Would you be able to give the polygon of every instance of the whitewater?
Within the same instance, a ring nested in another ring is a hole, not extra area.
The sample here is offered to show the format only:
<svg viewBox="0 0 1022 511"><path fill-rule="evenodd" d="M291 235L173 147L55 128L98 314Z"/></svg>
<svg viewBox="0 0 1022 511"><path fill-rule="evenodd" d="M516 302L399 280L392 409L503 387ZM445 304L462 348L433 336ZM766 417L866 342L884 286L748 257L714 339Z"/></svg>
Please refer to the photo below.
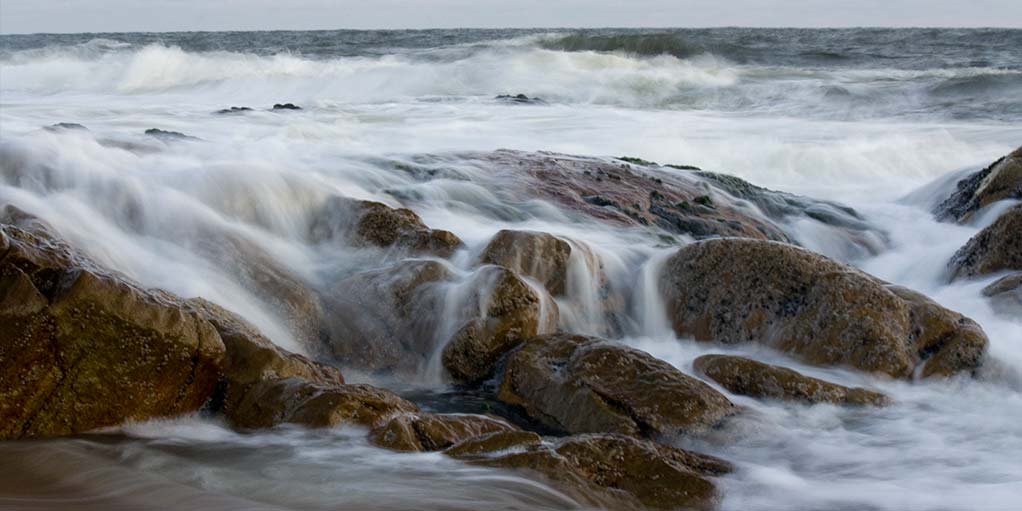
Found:
<svg viewBox="0 0 1022 511"><path fill-rule="evenodd" d="M692 359L711 352L747 355L837 383L878 389L895 400L889 408L865 409L764 401L722 392L749 411L723 429L679 440L679 446L730 460L737 469L720 479L723 510L1017 510L1022 489L1022 318L996 313L980 292L994 277L947 283L946 263L959 248L997 217L993 210L964 225L937 222L930 211L963 178L1022 145L1022 30L894 30L708 29L704 30L468 30L29 35L0 35L0 205L11 204L40 217L98 262L150 287L231 306L280 346L302 354L308 350L265 299L240 284L228 265L205 254L200 236L209 229L249 239L304 280L321 283L382 265L372 251L328 249L305 242L303 226L326 197L340 195L411 208L432 228L454 231L468 246L450 261L460 284L479 277L472 263L491 237L502 229L536 230L587 243L601 260L613 287L628 290L628 320L616 340L650 353L692 375ZM553 203L515 193L470 156L502 149L544 151L604 158L634 157L739 176L757 185L848 205L885 233L885 247L874 254L849 249L833 232L810 220L795 220L783 227L801 245L923 294L977 321L990 338L990 360L980 378L911 383L838 368L820 368L754 345L719 346L676 337L663 314L654 276L675 246L642 229L580 220ZM291 426L243 435L212 419L196 416L134 425L67 439L0 444L0 509L450 509L579 509L566 494L510 472L468 465L435 453L396 453L373 447L357 429L309 430ZM461 411L474 404L433 359L408 379L344 372L349 379L383 385L433 411ZM584 261L576 260L566 295L558 300L561 330L606 335ZM173 141L144 134L152 128L195 137ZM501 94L524 94L542 101L525 104L496 99ZM87 129L52 129L55 123L77 123ZM272 110L272 105L288 101L301 110ZM251 111L217 114L234 105Z"/></svg>

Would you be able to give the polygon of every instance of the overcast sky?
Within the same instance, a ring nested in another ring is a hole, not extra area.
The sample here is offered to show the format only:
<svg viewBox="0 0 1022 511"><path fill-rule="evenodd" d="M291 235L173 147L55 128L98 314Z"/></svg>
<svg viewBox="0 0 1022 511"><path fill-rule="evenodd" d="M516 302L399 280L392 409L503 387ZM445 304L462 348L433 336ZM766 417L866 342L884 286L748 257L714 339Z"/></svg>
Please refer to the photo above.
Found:
<svg viewBox="0 0 1022 511"><path fill-rule="evenodd" d="M293 29L493 27L634 27L765 26L833 27L844 26L979 26L1022 27L1022 0L639 0L625 1L597 0L188 0L0 0L0 33Z"/></svg>

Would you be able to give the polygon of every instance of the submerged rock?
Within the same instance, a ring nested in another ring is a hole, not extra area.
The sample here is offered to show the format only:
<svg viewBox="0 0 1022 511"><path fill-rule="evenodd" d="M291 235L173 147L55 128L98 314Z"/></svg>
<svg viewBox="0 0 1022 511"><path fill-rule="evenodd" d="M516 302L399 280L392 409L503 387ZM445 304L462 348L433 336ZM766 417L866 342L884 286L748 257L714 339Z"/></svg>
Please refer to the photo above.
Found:
<svg viewBox="0 0 1022 511"><path fill-rule="evenodd" d="M370 432L370 439L375 445L398 451L420 452L444 450L464 440L498 432L514 432L519 430L502 419L489 416L469 414L408 414L395 417L384 425Z"/></svg>
<svg viewBox="0 0 1022 511"><path fill-rule="evenodd" d="M524 231L502 230L493 237L484 249L480 257L482 263L502 266L523 276L529 277L542 284L553 296L565 293L569 260L572 248L568 242L546 233Z"/></svg>
<svg viewBox="0 0 1022 511"><path fill-rule="evenodd" d="M1022 272L1017 272L1008 275L997 280L984 288L982 292L984 296L989 297L996 312L1008 315L1014 315L1017 317L1022 317Z"/></svg>
<svg viewBox="0 0 1022 511"><path fill-rule="evenodd" d="M46 127L45 129L52 131L70 130L73 131L89 131L86 127L80 124L76 123L71 123L61 122Z"/></svg>
<svg viewBox="0 0 1022 511"><path fill-rule="evenodd" d="M719 239L696 242L681 249L666 262L659 284L676 334L721 343L760 342L783 351L794 353L809 363L824 365L844 365L898 377L911 377L917 369L922 377L974 371L982 362L988 339L973 320L944 308L919 293L886 283L851 267L798 247L774 242L740 239Z"/></svg>
<svg viewBox="0 0 1022 511"><path fill-rule="evenodd" d="M859 388L851 388L807 376L788 368L770 365L742 357L722 355L707 355L697 358L693 363L695 370L718 383L733 393L760 398L800 401L812 404L827 402L842 405L866 405L883 406L889 404L889 398L881 393Z"/></svg>
<svg viewBox="0 0 1022 511"><path fill-rule="evenodd" d="M525 94L509 95L499 95L495 97L496 100L521 104L545 104L545 101L538 97L529 97Z"/></svg>
<svg viewBox="0 0 1022 511"><path fill-rule="evenodd" d="M532 417L553 429L570 433L617 433L650 437L702 431L715 425L736 411L734 405L710 386L643 352L596 338L563 334L535 337L509 356L504 368L498 396L502 401L522 407Z"/></svg>
<svg viewBox="0 0 1022 511"><path fill-rule="evenodd" d="M986 168L959 181L954 192L934 209L935 216L941 221L954 221L960 223L967 223L973 218L976 212L996 202L1003 200L1022 200L1022 146L1006 156L1001 158Z"/></svg>
<svg viewBox="0 0 1022 511"><path fill-rule="evenodd" d="M444 366L457 381L476 382L491 375L499 359L518 344L539 333L552 330L557 323L556 305L550 300L544 300L551 309L544 310L543 298L514 273L502 267L490 267L493 275L483 280L494 282L485 286L493 291L480 298L486 302L484 315L466 322L447 343L442 353L442 361Z"/></svg>
<svg viewBox="0 0 1022 511"><path fill-rule="evenodd" d="M966 245L959 249L949 262L949 280L953 281L962 278L972 278L1012 270L1022 270L1022 206L1016 206L1004 213L993 223L968 241Z"/></svg>
<svg viewBox="0 0 1022 511"><path fill-rule="evenodd" d="M301 110L302 108L292 103L279 103L272 106L272 110Z"/></svg>
<svg viewBox="0 0 1022 511"><path fill-rule="evenodd" d="M318 243L340 239L355 245L370 246L407 251L413 253L448 257L463 246L462 240L449 231L429 229L417 214L406 208L393 208L378 202L356 200L343 197L332 197L325 202L318 214L314 215L309 231L311 240Z"/></svg>
<svg viewBox="0 0 1022 511"><path fill-rule="evenodd" d="M69 435L122 423L178 415L198 410L212 395L224 365L225 347L213 326L168 293L145 290L121 276L101 270L54 235L36 219L8 206L0 230L0 408L0 439Z"/></svg>
<svg viewBox="0 0 1022 511"><path fill-rule="evenodd" d="M731 472L731 464L717 458L622 435L579 435L544 443L529 433L511 433L495 433L456 444L447 450L448 454L477 465L522 470L526 475L539 476L583 505L606 509L709 510L715 508L720 496L712 478Z"/></svg>
<svg viewBox="0 0 1022 511"><path fill-rule="evenodd" d="M145 130L145 135L146 135L165 141L171 141L200 140L199 138L186 135L182 133L173 131L169 131L153 128Z"/></svg>
<svg viewBox="0 0 1022 511"><path fill-rule="evenodd" d="M253 109L249 107L245 107L231 106L231 107L219 110L215 113L220 114L233 114L251 111L253 111Z"/></svg>

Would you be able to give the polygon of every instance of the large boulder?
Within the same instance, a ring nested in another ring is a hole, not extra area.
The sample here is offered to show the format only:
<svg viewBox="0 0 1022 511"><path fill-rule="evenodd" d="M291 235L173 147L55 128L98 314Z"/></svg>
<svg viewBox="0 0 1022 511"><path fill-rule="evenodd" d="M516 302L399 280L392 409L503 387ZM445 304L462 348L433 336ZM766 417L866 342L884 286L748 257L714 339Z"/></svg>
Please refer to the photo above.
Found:
<svg viewBox="0 0 1022 511"><path fill-rule="evenodd" d="M1006 156L1001 158L986 168L957 182L955 191L945 200L935 208L934 213L938 220L967 223L974 217L976 212L996 202L1004 200L1022 200L1022 146Z"/></svg>
<svg viewBox="0 0 1022 511"><path fill-rule="evenodd" d="M731 472L732 466L720 459L622 435L579 435L549 442L541 442L532 434L517 432L501 432L471 439L451 447L445 453L474 464L493 467L517 469L528 475L540 477L584 506L616 510L641 509L700 511L715 509L720 497L712 478Z"/></svg>
<svg viewBox="0 0 1022 511"><path fill-rule="evenodd" d="M695 370L718 383L732 393L754 397L805 402L810 404L825 403L844 405L866 405L883 406L889 404L889 398L880 393L860 388L851 388L807 376L788 368L770 365L746 358L726 355L704 355L696 359L693 363Z"/></svg>
<svg viewBox="0 0 1022 511"><path fill-rule="evenodd" d="M492 264L502 266L524 276L534 279L545 287L552 296L563 295L567 287L568 265L572 249L568 242L547 233L526 231L502 230L493 237L481 253L480 260L483 264Z"/></svg>
<svg viewBox="0 0 1022 511"><path fill-rule="evenodd" d="M732 403L704 382L684 374L672 366L644 352L592 337L557 334L533 338L507 358L497 398L507 403L521 406L529 416L553 429L570 433L616 433L652 437L702 431L715 425L736 411Z"/></svg>
<svg viewBox="0 0 1022 511"><path fill-rule="evenodd" d="M700 340L725 343L760 342L786 352L792 352L811 364L844 365L897 377L909 377L917 373L923 377L973 371L981 364L988 340L978 325L968 318L944 308L919 293L890 284L855 269L798 247L774 242L733 238L700 241L682 248L666 261L659 283L675 333Z"/></svg>
<svg viewBox="0 0 1022 511"><path fill-rule="evenodd" d="M540 333L552 331L557 322L556 304L520 279L516 274L502 267L491 266L481 269L484 274L479 280L486 291L467 304L467 309L486 311L483 315L469 320L460 327L445 346L442 353L442 364L457 381L476 382L491 375L499 359L513 348L525 340Z"/></svg>
<svg viewBox="0 0 1022 511"><path fill-rule="evenodd" d="M520 431L516 427L499 418L484 415L464 414L408 414L397 416L382 426L370 431L370 440L376 445L397 451L424 452L442 450L462 441L491 433Z"/></svg>
<svg viewBox="0 0 1022 511"><path fill-rule="evenodd" d="M0 439L68 435L131 421L178 415L198 410L213 394L224 365L225 348L215 328L171 294L143 289L122 276L101 270L54 235L38 221L8 206L0 230L0 426Z"/></svg>
<svg viewBox="0 0 1022 511"><path fill-rule="evenodd" d="M415 405L386 390L362 384L326 384L311 382L302 378L290 378L262 380L250 386L238 402L231 408L227 417L232 426L242 429L261 429L287 423L319 428L351 425L368 428L380 427L396 415L419 412Z"/></svg>
<svg viewBox="0 0 1022 511"><path fill-rule="evenodd" d="M462 240L449 231L429 229L415 212L405 208L393 208L381 203L334 196L328 199L313 217L309 230L311 240L318 243L331 240L341 240L356 246L370 246L441 257L448 257L463 246Z"/></svg>
<svg viewBox="0 0 1022 511"><path fill-rule="evenodd" d="M1022 206L1016 206L1004 213L993 223L968 241L966 245L959 249L949 262L949 280L953 281L960 278L972 278L1012 270L1022 270Z"/></svg>

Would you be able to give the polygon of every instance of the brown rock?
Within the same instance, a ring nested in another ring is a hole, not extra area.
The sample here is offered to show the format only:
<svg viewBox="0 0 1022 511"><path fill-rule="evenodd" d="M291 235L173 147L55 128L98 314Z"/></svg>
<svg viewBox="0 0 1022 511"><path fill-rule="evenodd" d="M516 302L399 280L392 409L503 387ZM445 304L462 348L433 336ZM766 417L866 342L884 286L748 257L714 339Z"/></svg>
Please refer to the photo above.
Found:
<svg viewBox="0 0 1022 511"><path fill-rule="evenodd" d="M512 451L490 455L480 454L457 456L472 463L486 466L517 469L542 478L583 505L609 509L707 510L715 508L720 496L711 478L732 471L730 464L720 459L621 435L580 435L566 438L549 444L534 443L524 438ZM451 448L449 452L459 448L460 444Z"/></svg>
<svg viewBox="0 0 1022 511"><path fill-rule="evenodd" d="M393 450L419 452L443 450L461 441L496 432L514 432L518 429L501 419L489 416L468 414L409 414L395 417L384 425L370 432L370 440L376 445Z"/></svg>
<svg viewBox="0 0 1022 511"><path fill-rule="evenodd" d="M756 341L796 354L809 363L824 365L845 365L898 377L908 377L922 365L922 377L974 370L981 364L988 340L974 321L944 308L919 293L893 285L815 253L786 244L732 238L700 241L682 248L666 262L660 285L675 332L698 340L731 343Z"/></svg>
<svg viewBox="0 0 1022 511"><path fill-rule="evenodd" d="M1007 315L1022 315L1022 272L1015 272L999 279L987 286L983 290L983 294L990 298L995 310L999 313Z"/></svg>
<svg viewBox="0 0 1022 511"><path fill-rule="evenodd" d="M498 397L509 404L522 406L529 415L551 428L571 433L601 432L648 436L668 435L705 430L735 412L735 407L722 395L700 380L685 375L669 364L640 351L591 337L558 334L533 338L508 358Z"/></svg>
<svg viewBox="0 0 1022 511"><path fill-rule="evenodd" d="M321 212L314 217L310 227L310 236L314 243L339 238L356 245L401 249L414 253L448 257L464 245L462 241L451 232L431 229L424 224L419 216L409 209L403 208L395 209L378 202L351 199L344 197L330 197L323 206Z"/></svg>
<svg viewBox="0 0 1022 511"><path fill-rule="evenodd" d="M443 365L456 380L474 382L487 378L492 373L499 359L518 344L540 332L551 330L557 321L555 304L550 299L546 300L547 306L554 307L552 313L544 314L543 300L534 290L512 272L500 267L491 267L480 270L491 274L482 279L491 292L482 294L481 298L487 301L486 316L468 321L455 333L442 352Z"/></svg>
<svg viewBox="0 0 1022 511"><path fill-rule="evenodd" d="M5 218L35 229L32 233L7 222L0 226L0 246L7 248L0 259L0 412L0 438L46 437L72 434L131 421L178 415L198 410L213 393L224 362L224 346L212 325L185 308L180 300L165 292L143 290L123 277L95 269L95 265L62 242L35 220L18 219L7 210Z"/></svg>
<svg viewBox="0 0 1022 511"><path fill-rule="evenodd" d="M366 385L339 384L329 385L315 383L299 378L260 381L252 385L227 417L234 427L245 429L267 428L286 423L299 424L310 427L334 427L347 424L373 428L382 425L396 415L418 412L418 408L413 404L386 390Z"/></svg>
<svg viewBox="0 0 1022 511"><path fill-rule="evenodd" d="M1022 206L1016 206L1001 215L996 221L969 240L965 246L958 250L949 263L949 280L953 281L960 278L971 278L1011 270L1022 270Z"/></svg>
<svg viewBox="0 0 1022 511"><path fill-rule="evenodd" d="M483 264L493 264L505 267L523 276L530 277L544 286L552 296L564 294L566 287L568 264L571 253L571 244L547 233L522 231L502 230L497 233L483 250L480 260Z"/></svg>
<svg viewBox="0 0 1022 511"><path fill-rule="evenodd" d="M959 223L968 223L979 210L997 201L1012 199L1022 199L1022 146L1008 155L998 160L988 167L961 180L957 184L955 192L938 206L934 212L940 221L955 221Z"/></svg>
<svg viewBox="0 0 1022 511"><path fill-rule="evenodd" d="M516 449L523 449L527 447L537 445L542 442L542 437L533 432L525 431L498 431L468 438L457 443L444 450L444 454L457 458L469 458Z"/></svg>
<svg viewBox="0 0 1022 511"><path fill-rule="evenodd" d="M694 369L715 381L733 393L760 398L801 401L813 404L824 402L845 405L865 405L884 406L890 403L889 398L880 393L860 388L851 388L806 376L791 369L766 364L742 357L722 355L704 355L694 361Z"/></svg>

